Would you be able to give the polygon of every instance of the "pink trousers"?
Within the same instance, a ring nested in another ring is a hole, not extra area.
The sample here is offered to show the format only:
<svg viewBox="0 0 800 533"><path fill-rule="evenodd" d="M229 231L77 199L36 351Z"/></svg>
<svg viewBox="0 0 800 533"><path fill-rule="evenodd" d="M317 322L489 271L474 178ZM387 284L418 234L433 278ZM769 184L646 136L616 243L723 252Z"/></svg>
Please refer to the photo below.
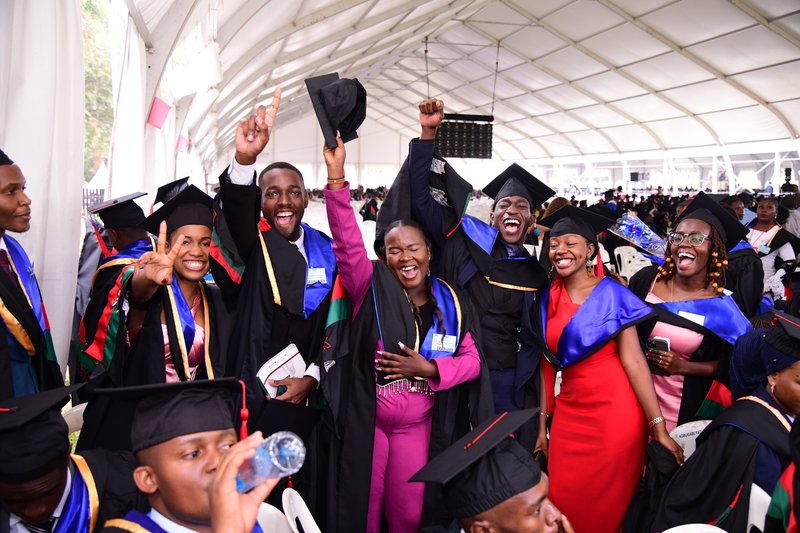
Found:
<svg viewBox="0 0 800 533"><path fill-rule="evenodd" d="M377 396L377 405L369 505L368 512L367 533L379 533L382 511L384 507L390 533L414 533L419 529L425 487L425 483L409 483L408 479L427 463L431 429L431 414L434 400L432 395L405 392L389 396Z"/></svg>

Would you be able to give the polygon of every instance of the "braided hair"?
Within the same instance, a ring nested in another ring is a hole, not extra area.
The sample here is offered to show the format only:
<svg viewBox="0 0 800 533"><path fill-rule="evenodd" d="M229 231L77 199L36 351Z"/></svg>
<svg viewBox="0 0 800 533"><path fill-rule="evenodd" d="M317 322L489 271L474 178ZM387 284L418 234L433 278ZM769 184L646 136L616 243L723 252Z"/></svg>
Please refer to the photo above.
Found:
<svg viewBox="0 0 800 533"><path fill-rule="evenodd" d="M721 295L724 291L726 283L726 271L728 264L726 247L714 225L710 227L709 237L710 247L709 259L706 265L706 281L711 284L715 295ZM658 267L657 279L667 281L673 278L677 270L676 264L672 256L672 244L668 240L665 256L665 260L664 264Z"/></svg>
<svg viewBox="0 0 800 533"><path fill-rule="evenodd" d="M383 250L386 248L385 238L393 229L403 227L410 227L416 229L422 236L430 255L432 249L432 245L430 240L420 224L414 220L410 219L399 219L388 225L384 233ZM431 273L429 269L425 277L425 291L429 300L433 305L435 314L442 329L442 334L446 334L443 316L434 295ZM409 298L416 322L419 327L423 326L418 306Z"/></svg>

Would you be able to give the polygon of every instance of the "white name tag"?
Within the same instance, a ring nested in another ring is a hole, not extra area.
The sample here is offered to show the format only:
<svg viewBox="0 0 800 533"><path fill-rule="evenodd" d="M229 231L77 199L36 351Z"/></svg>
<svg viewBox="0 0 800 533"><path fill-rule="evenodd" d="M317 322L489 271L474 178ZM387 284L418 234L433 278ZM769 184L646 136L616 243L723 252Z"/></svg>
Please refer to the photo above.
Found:
<svg viewBox="0 0 800 533"><path fill-rule="evenodd" d="M318 268L309 268L308 270L307 285L312 285L316 283L326 284L327 278L325 269L321 267Z"/></svg>
<svg viewBox="0 0 800 533"><path fill-rule="evenodd" d="M453 353L456 349L456 337L451 335L434 334L432 338L432 349L435 351L440 351Z"/></svg>
<svg viewBox="0 0 800 533"><path fill-rule="evenodd" d="M434 158L432 160L430 170L437 174L445 174L445 162Z"/></svg>
<svg viewBox="0 0 800 533"><path fill-rule="evenodd" d="M766 255L770 253L770 247L765 244L760 244L757 250L757 252Z"/></svg>
<svg viewBox="0 0 800 533"><path fill-rule="evenodd" d="M682 317L687 319L703 327L704 323L705 317L702 315L685 311L679 311L678 314Z"/></svg>

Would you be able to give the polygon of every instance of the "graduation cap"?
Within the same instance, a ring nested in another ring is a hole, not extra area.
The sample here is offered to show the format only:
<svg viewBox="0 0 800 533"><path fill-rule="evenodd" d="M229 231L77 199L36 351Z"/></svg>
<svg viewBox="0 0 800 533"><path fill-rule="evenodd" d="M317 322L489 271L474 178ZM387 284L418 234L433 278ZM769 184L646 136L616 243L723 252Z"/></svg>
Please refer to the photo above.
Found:
<svg viewBox="0 0 800 533"><path fill-rule="evenodd" d="M66 404L72 392L82 387L83 383L67 387L57 388L34 394L10 398L0 402L0 479L6 482L21 483L36 479L50 472L59 466L65 465L70 449L67 424L61 413L61 407Z"/></svg>
<svg viewBox="0 0 800 533"><path fill-rule="evenodd" d="M433 459L425 466L410 478L410 482L434 482L443 484L444 501L447 508L458 519L475 516L518 494L525 492L539 483L541 479L541 470L531 453L509 435L539 412L535 408L504 413L485 421Z"/></svg>
<svg viewBox="0 0 800 533"><path fill-rule="evenodd" d="M550 237L556 237L568 234L579 234L595 245L595 254L597 253L598 245L596 236L611 227L615 221L586 209L575 207L571 205L566 205L548 216L538 221L539 225L550 228Z"/></svg>
<svg viewBox="0 0 800 533"><path fill-rule="evenodd" d="M312 104L323 134L326 146L332 150L337 147L336 134L338 130L344 144L358 137L356 129L363 123L366 116L366 91L360 82L356 79L339 78L338 73L332 73L310 78L305 80Z"/></svg>
<svg viewBox="0 0 800 533"><path fill-rule="evenodd" d="M678 226L680 222L686 219L696 219L707 223L716 229L728 250L730 250L747 237L748 229L737 219L708 195L701 191L685 208L681 214L675 221L673 228Z"/></svg>
<svg viewBox="0 0 800 533"><path fill-rule="evenodd" d="M109 200L93 206L88 209L89 212L98 215L106 228L110 229L129 228L136 228L144 221L145 217L144 213L141 207L133 201L147 194L143 192L136 192L121 197Z"/></svg>
<svg viewBox="0 0 800 533"><path fill-rule="evenodd" d="M164 185L160 186L157 190L154 203L166 203L187 187L188 187L189 176L172 181Z"/></svg>
<svg viewBox="0 0 800 533"><path fill-rule="evenodd" d="M0 166L4 166L13 165L14 163L5 153L4 151L0 149Z"/></svg>
<svg viewBox="0 0 800 533"><path fill-rule="evenodd" d="M135 404L130 436L132 449L134 453L184 435L235 428L235 395L245 388L236 378L221 378L219 379L102 389L95 389L95 394L111 396L112 400Z"/></svg>
<svg viewBox="0 0 800 533"><path fill-rule="evenodd" d="M202 225L210 228L213 227L213 214L212 210L213 200L204 192L193 185L189 185L177 194L143 221L141 226L153 235L158 235L161 221L167 221L167 232L170 233L180 227L187 225Z"/></svg>
<svg viewBox="0 0 800 533"><path fill-rule="evenodd" d="M531 211L555 195L555 191L542 182L518 164L513 163L483 188L483 192L497 201L509 196L523 196L529 201Z"/></svg>

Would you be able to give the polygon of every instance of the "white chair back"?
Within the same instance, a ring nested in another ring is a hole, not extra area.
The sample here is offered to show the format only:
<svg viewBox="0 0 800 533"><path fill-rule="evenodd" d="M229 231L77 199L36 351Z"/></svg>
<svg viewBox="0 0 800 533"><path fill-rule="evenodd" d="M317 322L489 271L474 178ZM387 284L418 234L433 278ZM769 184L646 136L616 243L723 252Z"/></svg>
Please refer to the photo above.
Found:
<svg viewBox="0 0 800 533"><path fill-rule="evenodd" d="M73 433L81 430L83 422L83 416L87 403L83 403L71 408L62 414L62 415L66 422L68 427L68 433Z"/></svg>
<svg viewBox="0 0 800 533"><path fill-rule="evenodd" d="M280 510L273 506L266 503L262 503L259 508L257 519L259 525L263 531L271 533L294 533L286 516Z"/></svg>
<svg viewBox="0 0 800 533"><path fill-rule="evenodd" d="M293 533L300 533L297 527L298 520L304 533L322 533L315 521L303 499L294 489L286 488L282 495L282 500L283 508L290 526Z"/></svg>

